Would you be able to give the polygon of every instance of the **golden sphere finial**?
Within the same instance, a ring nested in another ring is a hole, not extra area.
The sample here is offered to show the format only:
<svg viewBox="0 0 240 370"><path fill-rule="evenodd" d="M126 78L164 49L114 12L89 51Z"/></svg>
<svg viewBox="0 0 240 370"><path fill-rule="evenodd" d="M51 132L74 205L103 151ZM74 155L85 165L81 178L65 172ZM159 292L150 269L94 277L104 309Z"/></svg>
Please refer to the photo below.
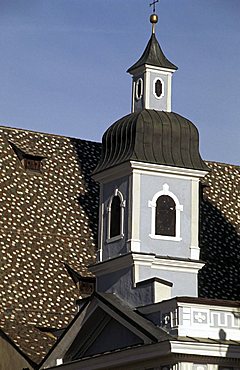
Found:
<svg viewBox="0 0 240 370"><path fill-rule="evenodd" d="M157 14L151 14L150 18L150 22L153 24L157 24L158 20L158 18Z"/></svg>
<svg viewBox="0 0 240 370"><path fill-rule="evenodd" d="M158 17L157 14L153 13L153 15L152 13L150 17L150 21L152 24L152 34L155 34L155 27L158 21Z"/></svg>

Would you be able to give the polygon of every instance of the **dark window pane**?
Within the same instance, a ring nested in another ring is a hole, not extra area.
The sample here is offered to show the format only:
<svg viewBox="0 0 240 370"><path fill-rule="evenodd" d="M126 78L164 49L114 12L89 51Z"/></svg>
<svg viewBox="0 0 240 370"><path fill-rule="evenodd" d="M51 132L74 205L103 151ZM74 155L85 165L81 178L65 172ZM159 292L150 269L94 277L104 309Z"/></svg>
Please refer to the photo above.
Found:
<svg viewBox="0 0 240 370"><path fill-rule="evenodd" d="M159 197L156 204L155 233L156 235L171 236L176 236L176 206L174 200L169 196L164 195Z"/></svg>
<svg viewBox="0 0 240 370"><path fill-rule="evenodd" d="M110 231L110 238L120 235L121 214L121 202L119 196L114 196L112 200L111 209Z"/></svg>
<svg viewBox="0 0 240 370"><path fill-rule="evenodd" d="M161 97L162 93L162 82L158 79L155 83L155 93L157 97Z"/></svg>

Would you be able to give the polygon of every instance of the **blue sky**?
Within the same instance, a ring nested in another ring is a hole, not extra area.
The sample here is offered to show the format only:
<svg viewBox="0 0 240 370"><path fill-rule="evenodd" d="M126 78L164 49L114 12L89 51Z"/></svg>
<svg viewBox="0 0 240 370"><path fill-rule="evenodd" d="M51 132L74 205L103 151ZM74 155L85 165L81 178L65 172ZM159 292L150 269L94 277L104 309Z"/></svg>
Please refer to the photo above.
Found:
<svg viewBox="0 0 240 370"><path fill-rule="evenodd" d="M131 88L131 77L125 72L140 56L151 34L149 0L0 0L0 124L8 126L53 133L100 141L103 133L111 123L130 112ZM172 107L174 111L192 120L197 126L200 132L201 152L204 159L236 164L240 164L240 132L239 128L240 114L240 74L238 70L240 61L240 0L160 0L157 10L159 17L157 36L166 56L180 68L173 77L173 94Z"/></svg>

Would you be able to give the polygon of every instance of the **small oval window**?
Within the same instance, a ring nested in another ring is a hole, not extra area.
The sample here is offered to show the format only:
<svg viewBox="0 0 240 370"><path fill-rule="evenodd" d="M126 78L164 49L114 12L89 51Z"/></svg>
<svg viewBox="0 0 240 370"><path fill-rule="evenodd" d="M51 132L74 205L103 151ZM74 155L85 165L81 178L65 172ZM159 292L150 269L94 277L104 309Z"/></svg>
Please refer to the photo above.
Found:
<svg viewBox="0 0 240 370"><path fill-rule="evenodd" d="M155 83L155 95L159 98L161 97L163 92L163 88L162 83L160 79L157 79Z"/></svg>
<svg viewBox="0 0 240 370"><path fill-rule="evenodd" d="M138 101L142 96L143 90L143 82L141 78L137 80L136 87L136 97Z"/></svg>

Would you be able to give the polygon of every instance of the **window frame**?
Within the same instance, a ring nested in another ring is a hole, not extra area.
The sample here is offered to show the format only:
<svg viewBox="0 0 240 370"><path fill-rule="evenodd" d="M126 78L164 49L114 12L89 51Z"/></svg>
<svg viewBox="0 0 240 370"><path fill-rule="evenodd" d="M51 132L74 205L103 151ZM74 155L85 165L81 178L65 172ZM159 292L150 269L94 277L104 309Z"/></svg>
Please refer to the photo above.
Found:
<svg viewBox="0 0 240 370"><path fill-rule="evenodd" d="M143 80L140 76L140 78L138 78L135 84L135 99L138 101L142 98L143 94ZM139 83L140 85L140 95L138 95Z"/></svg>
<svg viewBox="0 0 240 370"><path fill-rule="evenodd" d="M155 194L154 195L151 201L148 202L148 205L151 209L151 231L149 235L152 239L167 240L176 241L180 241L182 240L181 235L180 220L181 222L181 213L183 210L183 205L181 205L176 195L169 191L169 185L164 183L163 188L163 189ZM175 236L169 236L156 234L156 211L157 201L159 197L164 196L162 195L166 195L172 198L175 203L176 218L175 231Z"/></svg>
<svg viewBox="0 0 240 370"><path fill-rule="evenodd" d="M125 203L126 203L121 192L117 189L114 192L114 193L110 198L107 209L107 238L106 242L109 243L110 243L123 239L124 235L124 213ZM111 235L111 209L113 200L117 195L120 199L120 234L113 237L109 236Z"/></svg>
<svg viewBox="0 0 240 370"><path fill-rule="evenodd" d="M156 99L160 100L161 99L165 96L165 85L163 79L159 77L155 77L153 81L153 95L154 95ZM162 86L162 94L159 96L158 97L155 91L155 86L158 80L161 82Z"/></svg>

